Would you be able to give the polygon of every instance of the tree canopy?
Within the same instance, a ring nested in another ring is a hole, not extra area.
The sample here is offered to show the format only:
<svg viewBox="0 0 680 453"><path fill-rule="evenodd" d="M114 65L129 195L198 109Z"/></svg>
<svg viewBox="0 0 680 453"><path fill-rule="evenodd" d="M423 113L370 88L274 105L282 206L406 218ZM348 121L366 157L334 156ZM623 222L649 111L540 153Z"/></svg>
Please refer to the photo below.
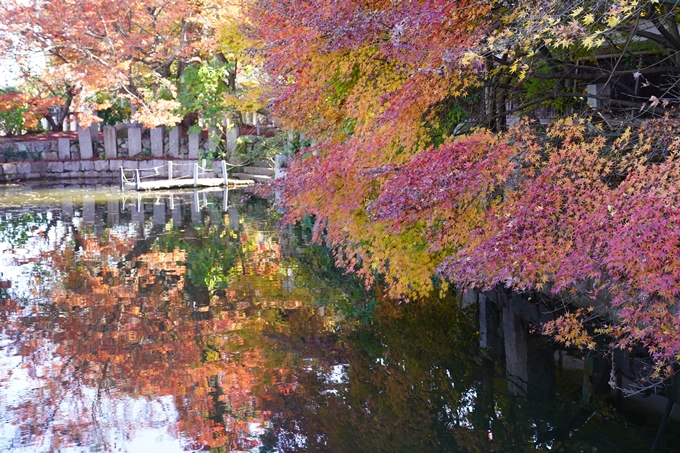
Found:
<svg viewBox="0 0 680 453"><path fill-rule="evenodd" d="M680 284L678 261L679 204L677 118L678 10L674 2L616 0L560 2L505 1L311 2L259 0L251 11L252 33L264 40L265 65L274 83L274 110L287 126L306 131L315 144L297 155L290 166L283 195L291 222L308 213L317 217L317 235L336 248L337 260L372 281L382 278L395 298L423 297L443 281L461 289L503 287L519 291L543 291L563 302L589 306L593 311L564 317L545 327L565 343L594 348L593 334L611 333L621 348L644 345L656 361L655 377L671 373L679 357L677 304ZM599 316L605 321L595 333L574 327Z"/></svg>
<svg viewBox="0 0 680 453"><path fill-rule="evenodd" d="M187 0L118 2L110 0L91 0L76 2L56 1L6 1L0 8L0 53L20 59L28 52L42 52L47 58L46 68L38 74L26 74L26 80L32 82L28 103L35 114L53 120L53 129L61 127L61 118L55 118L49 107L61 106L61 112L77 112L81 125L95 120L94 111L104 109L117 101L129 102L133 110L132 119L150 126L177 124L186 113L196 113L195 99L199 98L202 107L208 109L225 108L225 91L237 94L236 75L240 65L249 62L245 51L248 40L241 36L233 23L241 18L238 4L215 1L196 2ZM47 96L51 102L36 103ZM95 98L96 93L106 93L105 97Z"/></svg>

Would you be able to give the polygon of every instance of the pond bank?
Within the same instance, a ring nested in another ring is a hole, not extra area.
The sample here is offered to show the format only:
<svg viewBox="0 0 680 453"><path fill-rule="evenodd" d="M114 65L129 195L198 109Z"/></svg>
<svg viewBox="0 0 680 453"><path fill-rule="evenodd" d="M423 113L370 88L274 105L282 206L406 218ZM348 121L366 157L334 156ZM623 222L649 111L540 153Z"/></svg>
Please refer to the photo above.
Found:
<svg viewBox="0 0 680 453"><path fill-rule="evenodd" d="M118 180L120 167L129 170L151 170L159 168L157 176L160 178L167 177L167 162L173 162L173 177L190 177L193 173L193 166L197 159L81 159L76 160L33 161L13 162L0 164L0 183L42 180L71 180L94 179ZM205 173L204 177L222 177L221 169L217 168Z"/></svg>
<svg viewBox="0 0 680 453"><path fill-rule="evenodd" d="M504 367L509 389L511 393L535 402L549 401L555 396L554 379L556 369L570 370L582 376L581 399L584 404L598 397L611 398L619 410L638 411L661 419L668 401L680 405L680 379L675 377L662 382L653 382L646 378L653 365L642 349L627 351L615 349L613 354L604 354L600 351L583 350L575 347L566 347L538 334L541 325L558 317L565 310L552 300L539 294L524 295L500 290L479 291L471 290L458 299L463 308L476 307L478 315L478 326L480 349L487 358ZM680 411L676 410L669 417L676 422L680 422Z"/></svg>

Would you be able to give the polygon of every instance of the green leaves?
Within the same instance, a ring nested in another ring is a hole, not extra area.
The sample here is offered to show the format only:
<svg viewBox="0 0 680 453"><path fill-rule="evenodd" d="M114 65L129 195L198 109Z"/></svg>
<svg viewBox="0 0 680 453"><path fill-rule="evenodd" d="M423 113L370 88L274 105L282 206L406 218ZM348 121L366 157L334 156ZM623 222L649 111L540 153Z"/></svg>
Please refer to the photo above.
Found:
<svg viewBox="0 0 680 453"><path fill-rule="evenodd" d="M224 99L230 91L228 84L229 77L235 70L235 62L222 62L215 60L207 62L203 61L189 65L181 75L177 100L181 105L181 115L193 112L200 112L203 118L207 120L210 126L219 124L224 120L225 114Z"/></svg>

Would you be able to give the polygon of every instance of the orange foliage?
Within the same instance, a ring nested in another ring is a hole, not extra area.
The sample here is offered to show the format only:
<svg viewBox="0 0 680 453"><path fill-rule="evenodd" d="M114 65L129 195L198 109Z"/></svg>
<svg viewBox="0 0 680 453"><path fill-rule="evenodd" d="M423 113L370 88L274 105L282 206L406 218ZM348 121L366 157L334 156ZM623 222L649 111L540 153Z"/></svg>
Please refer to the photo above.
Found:
<svg viewBox="0 0 680 453"><path fill-rule="evenodd" d="M65 96L67 110L71 101L73 110L79 114L79 122L85 126L95 119L92 113L97 107L90 99L97 92L104 92L129 99L138 109L137 119L150 126L176 123L181 119L174 113L180 105L174 101L176 94L176 83L183 67L212 56L216 46L215 33L220 24L215 18L218 14L217 3L199 3L188 0L135 0L131 1L91 0L75 3L61 0L39 1L10 0L0 3L0 32L12 38L0 41L0 54L10 56L29 52L43 52L48 59L47 67L37 78L39 84ZM35 99L46 99L43 95Z"/></svg>
<svg viewBox="0 0 680 453"><path fill-rule="evenodd" d="M265 354L264 345L244 338L259 338L266 323L246 311L254 294L241 291L251 283L235 283L231 298L242 308L223 310L210 306L195 306L187 288L187 252L177 249L167 252L153 250L134 257L128 255L134 248L135 238L112 230L104 239L81 233L74 235L79 248L68 246L63 251L57 243L42 253L39 261L54 269L60 283L49 290L49 308L36 307L28 332L20 315L22 308L12 303L5 307L15 321L5 324L2 329L7 337L22 337L21 353L31 373L43 382L39 398L15 408L22 422L42 427L32 434L39 440L53 424L56 428L66 422L60 418L48 423L49 414L40 412L41 407L59 408L60 402L76 396L75 404L90 388L116 397L153 398L172 397L179 416L176 427L192 449L207 449L221 447L237 450L258 445L251 433L251 424L265 422L256 398L261 383ZM252 242L244 232L240 238L246 245L246 265L241 270L244 279L267 277L267 286L276 285L270 279L277 271L278 244L263 236ZM70 420L52 441L55 448L76 443L69 436L79 437L83 442L97 442L90 416L85 412Z"/></svg>

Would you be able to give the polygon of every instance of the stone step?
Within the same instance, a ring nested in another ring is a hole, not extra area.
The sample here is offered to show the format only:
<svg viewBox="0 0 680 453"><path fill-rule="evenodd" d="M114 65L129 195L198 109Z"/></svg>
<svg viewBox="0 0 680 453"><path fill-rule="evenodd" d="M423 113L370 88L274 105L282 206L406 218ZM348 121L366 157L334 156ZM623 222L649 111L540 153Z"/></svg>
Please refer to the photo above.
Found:
<svg viewBox="0 0 680 453"><path fill-rule="evenodd" d="M251 166L244 166L242 172L245 173L254 174L258 175L273 176L274 174L274 168L269 167Z"/></svg>
<svg viewBox="0 0 680 453"><path fill-rule="evenodd" d="M274 177L265 175L246 173L234 173L229 176L235 178L245 180L252 180L258 182L269 182L274 180Z"/></svg>

